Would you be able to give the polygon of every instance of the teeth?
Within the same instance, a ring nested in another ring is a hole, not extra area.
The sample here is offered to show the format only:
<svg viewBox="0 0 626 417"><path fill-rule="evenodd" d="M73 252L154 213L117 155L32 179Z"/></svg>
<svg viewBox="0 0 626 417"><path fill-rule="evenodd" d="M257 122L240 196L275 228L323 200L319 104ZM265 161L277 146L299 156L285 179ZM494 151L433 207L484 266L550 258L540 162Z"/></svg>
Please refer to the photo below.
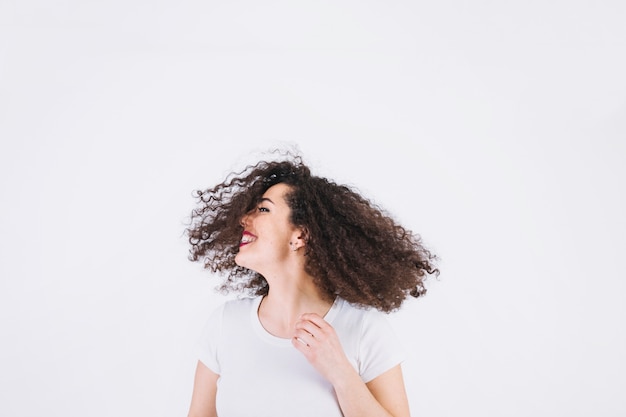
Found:
<svg viewBox="0 0 626 417"><path fill-rule="evenodd" d="M242 243L249 243L255 240L256 239L251 236L247 235L244 235L241 240Z"/></svg>

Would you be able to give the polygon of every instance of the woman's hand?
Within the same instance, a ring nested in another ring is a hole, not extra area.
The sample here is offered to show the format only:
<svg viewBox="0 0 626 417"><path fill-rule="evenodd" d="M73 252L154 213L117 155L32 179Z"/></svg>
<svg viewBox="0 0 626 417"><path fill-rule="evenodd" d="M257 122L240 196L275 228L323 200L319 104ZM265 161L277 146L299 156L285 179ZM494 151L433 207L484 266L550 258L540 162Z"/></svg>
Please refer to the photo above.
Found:
<svg viewBox="0 0 626 417"><path fill-rule="evenodd" d="M338 337L333 327L317 314L312 313L302 315L296 323L295 330L292 342L296 349L303 353L306 358L322 376L323 376L334 386L344 375L356 372L348 360L345 354Z"/></svg>
<svg viewBox="0 0 626 417"><path fill-rule="evenodd" d="M348 360L333 327L317 314L310 313L302 315L296 323L294 335L292 339L293 345L301 352L317 371L333 385L343 414L347 417L409 417L408 401L406 396L400 364L375 378L366 385Z"/></svg>

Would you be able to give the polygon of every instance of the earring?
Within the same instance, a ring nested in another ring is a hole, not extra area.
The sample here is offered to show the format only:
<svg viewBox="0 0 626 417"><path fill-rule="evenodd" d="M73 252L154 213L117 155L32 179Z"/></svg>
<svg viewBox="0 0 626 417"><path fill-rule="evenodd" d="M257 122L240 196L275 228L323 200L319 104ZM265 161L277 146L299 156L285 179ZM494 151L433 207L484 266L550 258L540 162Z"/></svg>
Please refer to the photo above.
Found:
<svg viewBox="0 0 626 417"><path fill-rule="evenodd" d="M293 251L297 251L298 249L298 247L293 244L295 243L291 242L289 243L291 248Z"/></svg>

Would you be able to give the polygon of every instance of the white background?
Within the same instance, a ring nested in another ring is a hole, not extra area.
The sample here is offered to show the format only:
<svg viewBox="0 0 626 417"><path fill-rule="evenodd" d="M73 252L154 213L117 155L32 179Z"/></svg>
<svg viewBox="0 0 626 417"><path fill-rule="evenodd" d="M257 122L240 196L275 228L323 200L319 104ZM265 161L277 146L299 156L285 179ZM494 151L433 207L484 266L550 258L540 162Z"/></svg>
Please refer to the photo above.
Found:
<svg viewBox="0 0 626 417"><path fill-rule="evenodd" d="M207 313L225 298L212 290L219 280L188 260L183 225L193 205L192 190L215 184L265 150L282 145L297 146L316 173L356 187L420 235L441 258L441 278L429 281L427 297L411 301L390 319L411 352L404 366L413 416L626 416L626 278L622 265L626 248L626 76L626 3L619 1L260 1L135 0L87 1L1 0L0 5L0 416L183 416L187 413L195 364L194 343Z"/></svg>

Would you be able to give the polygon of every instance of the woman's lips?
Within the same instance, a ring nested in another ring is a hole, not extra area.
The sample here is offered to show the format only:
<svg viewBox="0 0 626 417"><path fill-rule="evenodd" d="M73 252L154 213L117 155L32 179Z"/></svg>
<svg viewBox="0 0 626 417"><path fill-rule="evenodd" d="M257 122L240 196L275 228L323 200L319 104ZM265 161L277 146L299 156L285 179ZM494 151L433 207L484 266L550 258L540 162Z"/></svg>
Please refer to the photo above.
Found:
<svg viewBox="0 0 626 417"><path fill-rule="evenodd" d="M242 235L242 236L239 247L245 246L246 245L255 241L257 237L251 233L246 231L244 231Z"/></svg>

